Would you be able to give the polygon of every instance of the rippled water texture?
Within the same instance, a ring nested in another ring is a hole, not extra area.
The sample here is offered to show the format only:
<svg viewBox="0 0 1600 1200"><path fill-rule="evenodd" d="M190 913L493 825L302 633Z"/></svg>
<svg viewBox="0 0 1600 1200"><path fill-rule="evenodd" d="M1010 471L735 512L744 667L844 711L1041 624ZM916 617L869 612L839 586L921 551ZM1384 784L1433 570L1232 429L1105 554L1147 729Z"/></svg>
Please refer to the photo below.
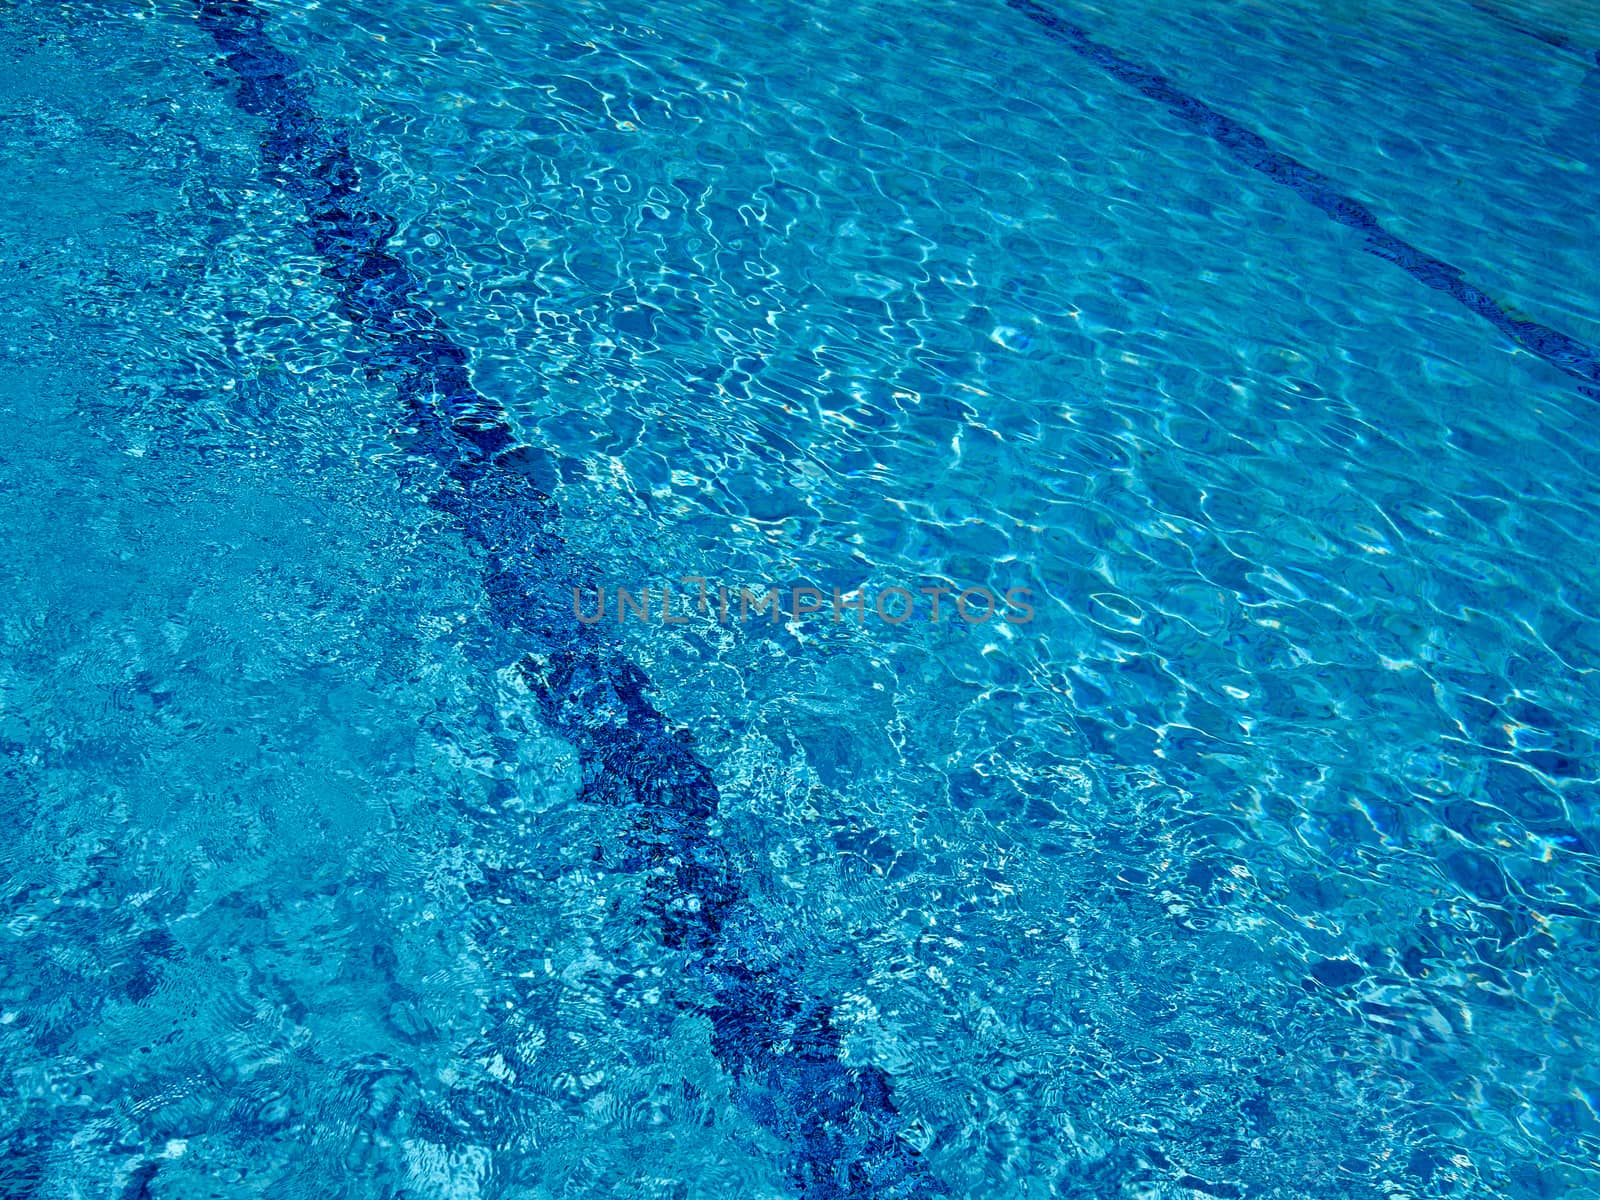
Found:
<svg viewBox="0 0 1600 1200"><path fill-rule="evenodd" d="M0 269L11 302L0 330L0 752L0 1196L52 1200L865 1197L1600 1197L1600 825L1595 817L1600 593L1600 19L1566 0L782 2L21 3L0 5ZM656 588L688 576L736 588L1028 588L1032 621L791 619L577 622L569 588Z"/></svg>

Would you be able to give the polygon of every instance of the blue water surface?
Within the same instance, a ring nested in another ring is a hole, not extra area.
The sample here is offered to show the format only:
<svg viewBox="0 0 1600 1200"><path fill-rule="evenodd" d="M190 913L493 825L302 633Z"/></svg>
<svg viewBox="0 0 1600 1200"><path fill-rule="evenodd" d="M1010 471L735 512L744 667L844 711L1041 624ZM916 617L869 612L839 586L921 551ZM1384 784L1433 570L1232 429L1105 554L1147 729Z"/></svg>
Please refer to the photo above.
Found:
<svg viewBox="0 0 1600 1200"><path fill-rule="evenodd" d="M0 6L0 266L11 302L0 330L0 642L0 1197L68 1198L1041 1197L1600 1197L1600 826L1595 818L1600 582L1600 19L1570 2L764 1L21 2ZM867 611L718 617L716 587L868 593ZM681 620L578 620L571 598L669 585ZM962 588L1026 589L1031 620L962 620L952 600ZM916 598L909 620L880 617L870 597L900 587ZM951 587L939 621L918 589Z"/></svg>

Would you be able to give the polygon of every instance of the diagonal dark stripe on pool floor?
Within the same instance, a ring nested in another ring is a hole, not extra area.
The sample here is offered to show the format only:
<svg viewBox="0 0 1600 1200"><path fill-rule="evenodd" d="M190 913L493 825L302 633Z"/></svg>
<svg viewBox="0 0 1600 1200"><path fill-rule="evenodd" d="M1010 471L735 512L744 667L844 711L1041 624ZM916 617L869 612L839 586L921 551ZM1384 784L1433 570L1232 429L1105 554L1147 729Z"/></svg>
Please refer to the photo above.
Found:
<svg viewBox="0 0 1600 1200"><path fill-rule="evenodd" d="M1524 35L1557 49L1575 53L1591 65L1600 66L1600 50L1588 49L1567 35L1535 27L1525 23L1515 16L1489 4L1471 0L1466 0L1468 6L1487 17L1500 23Z"/></svg>
<svg viewBox="0 0 1600 1200"><path fill-rule="evenodd" d="M275 184L301 201L311 239L338 294L340 310L362 341L358 357L372 375L393 381L409 412L417 448L442 467L448 480L431 502L454 517L488 558L486 586L494 619L535 646L521 666L550 726L575 745L583 761L586 796L629 812L632 867L647 872L668 943L687 952L709 995L713 1051L731 1076L741 1108L791 1146L791 1174L806 1200L908 1199L946 1194L901 1134L905 1126L881 1069L845 1066L829 1004L809 993L796 963L783 953L784 931L768 923L747 899L737 864L710 828L721 798L711 774L647 698L644 675L571 614L569 588L585 573L557 532L557 505L535 482L540 454L519 443L506 411L474 388L467 368L468 354L419 299L418 278L387 247L397 223L364 201L360 172L343 134L316 116L298 62L275 46L251 0L198 0L199 19L239 78L238 104L266 124L261 157Z"/></svg>
<svg viewBox="0 0 1600 1200"><path fill-rule="evenodd" d="M1384 229L1372 211L1359 201L1339 191L1333 179L1271 147L1264 138L1200 100L1178 89L1165 77L1092 40L1088 32L1034 0L1007 0L1010 6L1110 76L1166 107L1171 113L1225 149L1234 159L1296 193L1337 223L1365 233L1364 250L1395 265L1422 284L1447 295L1490 324L1516 344L1580 381L1583 394L1600 400L1600 354L1583 342L1542 324L1517 316L1466 278L1460 269L1423 251Z"/></svg>

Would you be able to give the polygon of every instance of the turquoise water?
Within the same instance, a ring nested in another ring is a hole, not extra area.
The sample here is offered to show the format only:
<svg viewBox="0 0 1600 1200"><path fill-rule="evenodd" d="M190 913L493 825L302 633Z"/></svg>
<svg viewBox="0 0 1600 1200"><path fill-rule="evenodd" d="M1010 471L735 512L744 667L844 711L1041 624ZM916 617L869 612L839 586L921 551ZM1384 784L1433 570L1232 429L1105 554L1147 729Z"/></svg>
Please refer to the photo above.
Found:
<svg viewBox="0 0 1600 1200"><path fill-rule="evenodd" d="M1565 3L755 3L37 4L0 6L0 118L4 575L0 671L0 1195L23 1197L1322 1197L1600 1197L1595 773L1600 329L1600 20ZM1031 620L932 618L924 588L1027 590ZM571 599L672 584L680 620L576 620ZM716 588L779 589L789 614L718 618ZM870 602L898 587L918 605L897 623ZM832 593L861 588L867 611L833 620Z"/></svg>

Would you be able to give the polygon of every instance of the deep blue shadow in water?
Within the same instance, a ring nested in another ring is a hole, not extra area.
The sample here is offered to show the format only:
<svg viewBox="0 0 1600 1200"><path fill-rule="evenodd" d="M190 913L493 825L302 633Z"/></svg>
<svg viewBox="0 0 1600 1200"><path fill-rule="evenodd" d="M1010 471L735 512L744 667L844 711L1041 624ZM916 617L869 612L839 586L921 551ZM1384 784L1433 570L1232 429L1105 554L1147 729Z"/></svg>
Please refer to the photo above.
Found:
<svg viewBox="0 0 1600 1200"><path fill-rule="evenodd" d="M1511 341L1578 380L1583 394L1600 400L1600 354L1582 342L1542 324L1516 315L1467 279L1459 268L1428 254L1384 229L1368 206L1341 192L1331 178L1271 147L1264 138L1200 100L1180 90L1165 77L1092 40L1088 32L1034 0L1007 0L1009 5L1088 62L1148 98L1165 106L1172 114L1226 150L1236 161L1290 189L1335 222L1365 233L1364 250L1399 267L1417 281L1448 296L1495 327Z"/></svg>
<svg viewBox="0 0 1600 1200"><path fill-rule="evenodd" d="M901 1134L906 1125L881 1069L845 1066L829 1003L809 994L781 936L745 898L736 864L710 828L721 798L710 772L647 697L645 676L571 615L569 590L584 574L557 532L558 509L539 481L550 476L548 455L519 443L506 411L472 385L466 351L415 296L420 290L409 267L386 248L397 224L364 201L359 169L342 133L316 116L297 62L274 45L250 0L199 0L199 18L238 78L237 103L265 124L261 157L273 183L302 202L311 239L338 294L338 307L361 338L360 360L374 376L392 380L411 417L414 450L437 462L448 480L430 501L451 515L487 555L486 589L495 621L535 644L521 666L551 728L573 743L582 758L585 795L594 801L625 809L631 816L631 866L646 872L667 943L689 953L710 997L713 1051L733 1079L742 1108L793 1148L792 1173L801 1195L816 1200L856 1197L911 1198L946 1194Z"/></svg>

